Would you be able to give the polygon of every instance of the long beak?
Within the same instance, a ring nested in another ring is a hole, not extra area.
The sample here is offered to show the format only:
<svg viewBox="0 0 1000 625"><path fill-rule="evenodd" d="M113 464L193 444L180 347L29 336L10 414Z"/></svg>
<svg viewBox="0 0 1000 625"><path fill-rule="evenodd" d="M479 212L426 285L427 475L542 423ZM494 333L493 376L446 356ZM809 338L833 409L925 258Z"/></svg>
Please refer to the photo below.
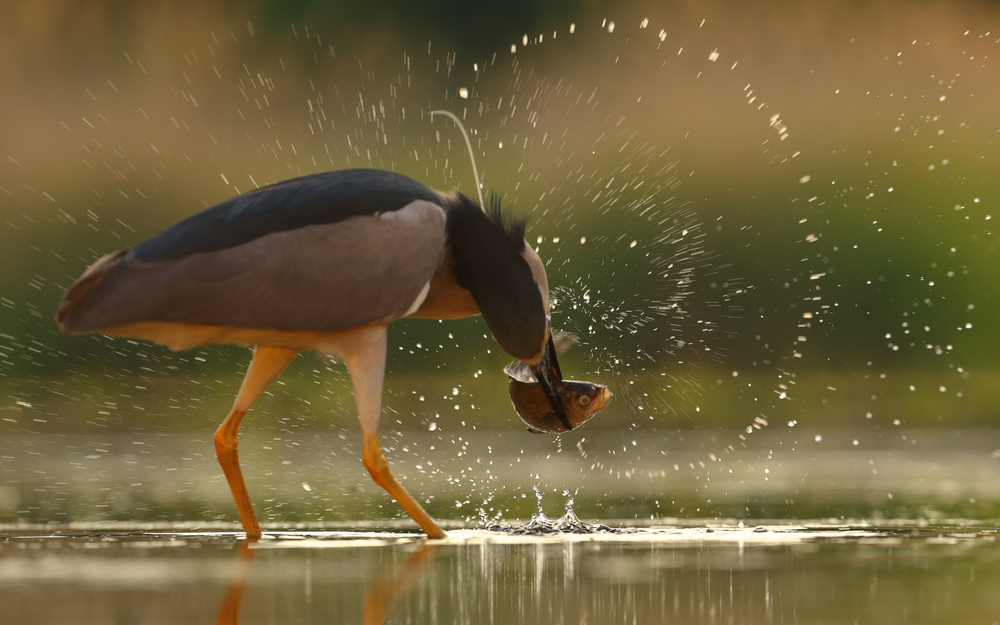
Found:
<svg viewBox="0 0 1000 625"><path fill-rule="evenodd" d="M537 365L530 367L533 373L540 384L553 411L567 430L573 429L558 393L558 387L563 378L559 366L552 338L550 337L545 348L541 359Z"/></svg>

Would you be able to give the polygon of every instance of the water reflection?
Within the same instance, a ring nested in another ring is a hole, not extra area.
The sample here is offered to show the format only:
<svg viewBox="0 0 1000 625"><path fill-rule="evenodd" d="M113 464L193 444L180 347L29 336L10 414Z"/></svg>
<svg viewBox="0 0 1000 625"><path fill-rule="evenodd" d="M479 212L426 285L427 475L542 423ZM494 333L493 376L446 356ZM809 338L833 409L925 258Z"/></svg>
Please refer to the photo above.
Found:
<svg viewBox="0 0 1000 625"><path fill-rule="evenodd" d="M239 623L239 609L255 557L253 546L260 539L247 539L240 543L237 569L219 605L216 621L218 625L235 625Z"/></svg>
<svg viewBox="0 0 1000 625"><path fill-rule="evenodd" d="M413 585L427 570L428 565L435 552L435 547L432 543L422 542L413 554L403 562L394 566L387 572L375 575L369 581L364 607L364 617L363 621L365 625L378 625L383 623L386 610L392 605L393 601Z"/></svg>
<svg viewBox="0 0 1000 625"><path fill-rule="evenodd" d="M427 566L434 554L435 546L431 543L421 541L409 557L385 570L379 569L369 578L365 596L362 623L366 625L382 625L387 610L396 598L405 592L427 570ZM238 625L240 621L240 611L241 603L254 567L259 539L246 539L239 544L237 565L231 581L219 605L216 622L219 625Z"/></svg>
<svg viewBox="0 0 1000 625"><path fill-rule="evenodd" d="M753 527L713 522L711 527L637 528L629 534L522 536L475 530L453 530L446 540L427 545L414 534L395 532L298 531L270 533L256 543L238 543L239 534L204 532L97 532L66 534L0 533L0 623L147 623L210 622L214 614L218 623L546 623L554 625L574 623L903 623L917 615L934 622L991 622L1000 611L1000 553L996 528L953 522L942 528L907 526L872 528L861 522L849 527L824 522L802 526L772 525Z"/></svg>

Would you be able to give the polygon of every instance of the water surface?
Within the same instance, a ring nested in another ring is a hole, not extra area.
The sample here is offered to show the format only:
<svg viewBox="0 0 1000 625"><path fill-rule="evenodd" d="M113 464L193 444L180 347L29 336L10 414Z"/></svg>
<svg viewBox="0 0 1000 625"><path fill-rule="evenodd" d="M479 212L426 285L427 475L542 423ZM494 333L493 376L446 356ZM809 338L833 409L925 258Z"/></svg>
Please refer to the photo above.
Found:
<svg viewBox="0 0 1000 625"><path fill-rule="evenodd" d="M5 528L0 541L0 620L7 623L595 623L993 623L1000 614L1000 557L995 527L954 520L945 525L810 522L748 524L714 520L636 528L610 524L627 532L581 535L519 536L477 529L453 529L446 540L431 543L389 524L365 530L317 529L267 532L259 542L247 543L236 533L180 526L83 525L48 528Z"/></svg>

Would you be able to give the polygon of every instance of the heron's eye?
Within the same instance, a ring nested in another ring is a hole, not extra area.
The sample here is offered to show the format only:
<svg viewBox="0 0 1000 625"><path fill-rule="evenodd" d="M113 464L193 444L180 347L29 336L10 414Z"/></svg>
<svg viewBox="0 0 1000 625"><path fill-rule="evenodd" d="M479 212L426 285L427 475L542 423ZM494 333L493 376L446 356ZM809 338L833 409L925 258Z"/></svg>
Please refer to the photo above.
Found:
<svg viewBox="0 0 1000 625"><path fill-rule="evenodd" d="M585 405L589 404L590 400L589 396L584 395L580 397L578 401L579 401L580 404L585 406Z"/></svg>

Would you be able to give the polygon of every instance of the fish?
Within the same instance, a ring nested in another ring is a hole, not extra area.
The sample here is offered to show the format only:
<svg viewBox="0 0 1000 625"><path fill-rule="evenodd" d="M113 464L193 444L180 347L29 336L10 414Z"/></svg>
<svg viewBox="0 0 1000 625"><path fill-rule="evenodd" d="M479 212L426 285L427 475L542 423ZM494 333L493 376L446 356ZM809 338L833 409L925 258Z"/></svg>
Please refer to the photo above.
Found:
<svg viewBox="0 0 1000 625"><path fill-rule="evenodd" d="M555 413L542 387L526 364L520 361L513 361L503 369L509 378L509 393L514 409L531 433L560 433L577 428L606 407L614 396L606 386L585 381L559 380L556 390L565 409L571 428L567 428Z"/></svg>

